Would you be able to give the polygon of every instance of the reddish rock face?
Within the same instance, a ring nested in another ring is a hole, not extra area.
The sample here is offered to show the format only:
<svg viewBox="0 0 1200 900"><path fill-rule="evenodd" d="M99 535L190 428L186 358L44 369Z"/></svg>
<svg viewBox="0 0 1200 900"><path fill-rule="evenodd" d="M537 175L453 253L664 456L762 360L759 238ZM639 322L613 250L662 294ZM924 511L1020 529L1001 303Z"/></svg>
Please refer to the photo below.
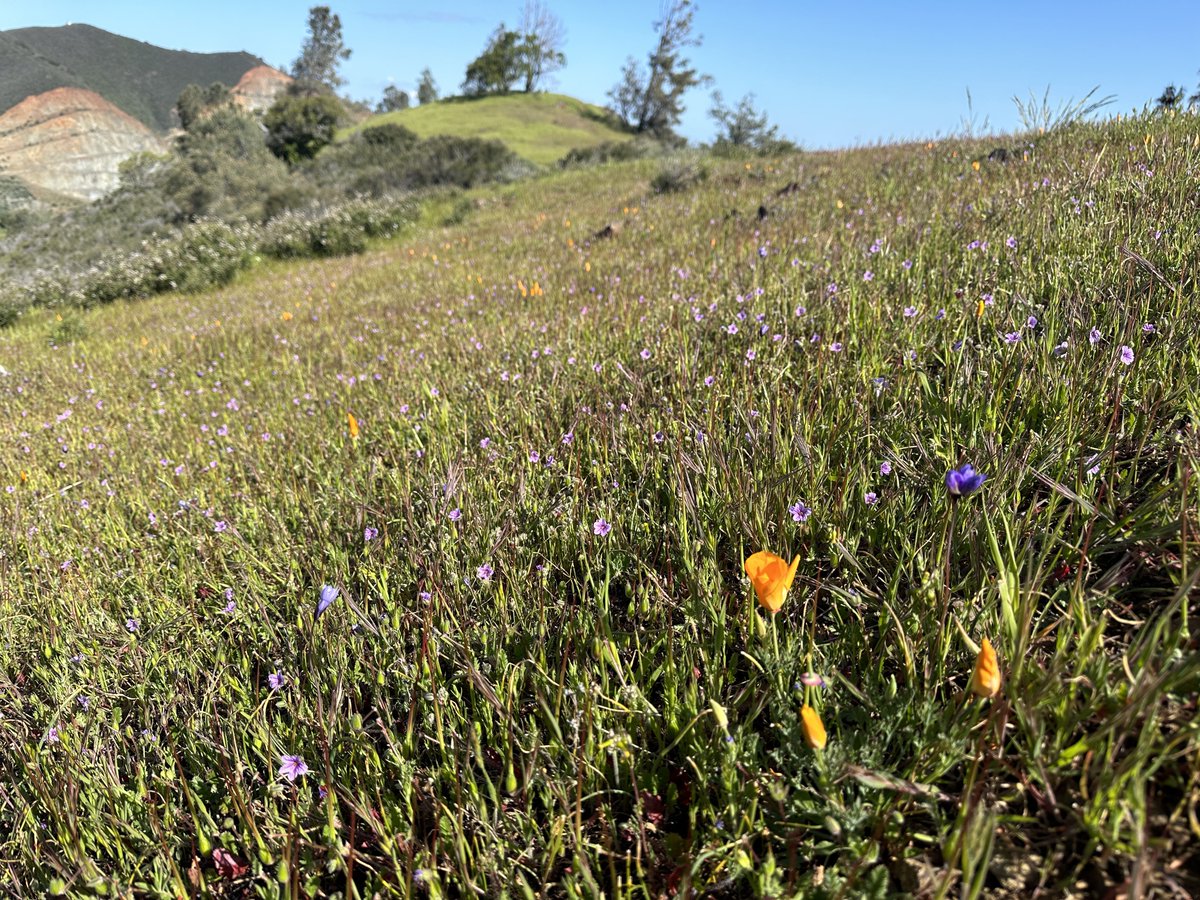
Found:
<svg viewBox="0 0 1200 900"><path fill-rule="evenodd" d="M267 66L258 66L245 73L231 91L236 102L245 108L255 111L263 111L270 107L278 95L286 89L293 79L284 73Z"/></svg>
<svg viewBox="0 0 1200 900"><path fill-rule="evenodd" d="M167 148L165 143L146 126L94 92L73 88L58 88L28 98L0 115L0 170L27 183L78 199L94 200L113 190L119 184L118 167L122 161L139 152L164 153Z"/></svg>

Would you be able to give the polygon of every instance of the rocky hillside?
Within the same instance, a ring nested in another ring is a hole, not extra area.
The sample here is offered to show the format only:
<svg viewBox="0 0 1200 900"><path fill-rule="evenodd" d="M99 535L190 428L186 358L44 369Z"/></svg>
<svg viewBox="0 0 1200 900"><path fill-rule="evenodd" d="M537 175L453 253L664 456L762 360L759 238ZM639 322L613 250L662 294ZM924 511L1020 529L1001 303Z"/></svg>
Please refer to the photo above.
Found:
<svg viewBox="0 0 1200 900"><path fill-rule="evenodd" d="M141 122L121 110L94 92L75 88L57 88L26 99L0 116L0 171L27 184L86 200L95 200L117 186L119 164L138 152L164 152L165 142Z"/></svg>
<svg viewBox="0 0 1200 900"><path fill-rule="evenodd" d="M54 28L25 28L0 33L0 176L80 200L92 200L116 187L120 162L137 152L165 150L167 133L177 125L173 108L181 91L189 84L223 83L232 87L239 102L252 109L264 109L291 79L246 52L202 54L166 49L115 35L87 25L79 24Z"/></svg>

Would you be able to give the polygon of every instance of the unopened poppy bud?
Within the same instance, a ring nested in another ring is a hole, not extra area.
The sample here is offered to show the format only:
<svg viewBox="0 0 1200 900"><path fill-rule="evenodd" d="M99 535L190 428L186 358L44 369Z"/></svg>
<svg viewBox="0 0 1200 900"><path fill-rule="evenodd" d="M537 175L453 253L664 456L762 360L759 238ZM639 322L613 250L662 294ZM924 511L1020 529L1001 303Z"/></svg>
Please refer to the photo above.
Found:
<svg viewBox="0 0 1200 900"><path fill-rule="evenodd" d="M827 734L821 719L816 711L808 705L803 705L800 711L802 732L806 743L810 748L819 750L825 748L827 741Z"/></svg>

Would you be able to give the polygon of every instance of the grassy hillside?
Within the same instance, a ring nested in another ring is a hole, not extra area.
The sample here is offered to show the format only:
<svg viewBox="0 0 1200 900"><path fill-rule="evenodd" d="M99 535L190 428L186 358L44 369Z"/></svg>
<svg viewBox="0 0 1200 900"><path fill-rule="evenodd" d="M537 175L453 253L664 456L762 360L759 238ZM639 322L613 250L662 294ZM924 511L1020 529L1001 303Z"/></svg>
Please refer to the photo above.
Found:
<svg viewBox="0 0 1200 900"><path fill-rule="evenodd" d="M1200 167L1200 119L1178 115L1053 132L1005 165L982 158L993 145L947 142L748 162L681 158L669 194L650 189L663 163L645 160L474 192L463 224L408 233L364 256L264 268L216 293L31 313L0 335L0 771L0 879L15 895L128 896L996 897L1196 896L1200 849L1194 833L1200 656L1197 639L1200 316L1194 186ZM946 474L969 463L988 477L969 497L949 493ZM750 583L744 564L764 549L782 556ZM687 187L689 164L709 176Z"/></svg>
<svg viewBox="0 0 1200 900"><path fill-rule="evenodd" d="M630 136L615 126L603 109L565 95L540 93L445 101L374 116L351 131L391 122L401 124L421 137L444 134L500 140L518 155L532 162L543 165L555 162L573 149L591 147L609 141L629 140Z"/></svg>
<svg viewBox="0 0 1200 900"><path fill-rule="evenodd" d="M0 32L0 59L4 59L0 82L0 113L26 98L61 86L93 90L153 129L162 132L174 126L170 112L184 87L191 83L207 85L217 81L233 87L247 70L263 63L260 59L245 52L204 54L165 49L117 35L81 23L60 27L18 29Z"/></svg>

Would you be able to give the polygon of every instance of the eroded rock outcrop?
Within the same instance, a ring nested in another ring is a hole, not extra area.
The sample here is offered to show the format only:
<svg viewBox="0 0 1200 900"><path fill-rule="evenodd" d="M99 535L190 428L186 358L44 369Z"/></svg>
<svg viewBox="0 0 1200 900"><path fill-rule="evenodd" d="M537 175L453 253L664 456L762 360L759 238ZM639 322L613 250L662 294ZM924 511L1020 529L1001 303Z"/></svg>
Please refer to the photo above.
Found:
<svg viewBox="0 0 1200 900"><path fill-rule="evenodd" d="M231 91L236 102L245 108L255 111L264 111L271 106L278 95L285 90L292 81L291 77L271 67L263 65L254 67L245 73Z"/></svg>
<svg viewBox="0 0 1200 900"><path fill-rule="evenodd" d="M59 88L27 98L0 115L0 172L29 184L82 200L94 200L113 190L119 183L118 169L121 162L139 152L165 153L166 143L145 125L94 92L76 88Z"/></svg>

